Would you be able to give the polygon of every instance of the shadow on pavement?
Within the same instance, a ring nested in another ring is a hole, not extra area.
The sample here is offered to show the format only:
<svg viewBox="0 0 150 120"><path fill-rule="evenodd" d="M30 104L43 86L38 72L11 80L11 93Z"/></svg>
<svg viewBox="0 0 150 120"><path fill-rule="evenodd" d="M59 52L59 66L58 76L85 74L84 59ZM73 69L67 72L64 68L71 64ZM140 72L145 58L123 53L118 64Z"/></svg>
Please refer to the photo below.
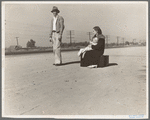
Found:
<svg viewBox="0 0 150 120"><path fill-rule="evenodd" d="M66 65L73 64L80 63L80 61L71 61L73 62L62 63L61 66ZM103 67L104 69L104 67L108 67L118 65L117 63L109 63L108 65ZM98 66L98 68L99 68L99 67Z"/></svg>
<svg viewBox="0 0 150 120"><path fill-rule="evenodd" d="M103 68L112 66L119 65L116 63L110 63L106 66L100 67L98 68Z"/></svg>
<svg viewBox="0 0 150 120"><path fill-rule="evenodd" d="M80 63L80 61L74 61L72 62L63 63L60 65L64 65L73 64Z"/></svg>
<svg viewBox="0 0 150 120"><path fill-rule="evenodd" d="M106 67L117 65L119 64L116 63L109 63Z"/></svg>

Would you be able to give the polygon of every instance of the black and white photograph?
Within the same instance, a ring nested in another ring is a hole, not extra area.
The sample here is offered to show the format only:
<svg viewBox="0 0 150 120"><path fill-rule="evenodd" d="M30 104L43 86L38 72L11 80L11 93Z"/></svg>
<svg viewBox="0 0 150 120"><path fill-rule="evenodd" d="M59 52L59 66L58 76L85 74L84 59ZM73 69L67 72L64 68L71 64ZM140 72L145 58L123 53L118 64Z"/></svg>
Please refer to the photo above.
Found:
<svg viewBox="0 0 150 120"><path fill-rule="evenodd" d="M93 118L108 119L143 119L148 118L149 111L148 96L149 92L148 81L148 11L148 2L140 1L55 1L3 1L1 5L2 11L1 16L2 24L2 38L1 42L2 46L2 89L2 117L13 118L70 118L74 119L79 118L85 118L89 119Z"/></svg>

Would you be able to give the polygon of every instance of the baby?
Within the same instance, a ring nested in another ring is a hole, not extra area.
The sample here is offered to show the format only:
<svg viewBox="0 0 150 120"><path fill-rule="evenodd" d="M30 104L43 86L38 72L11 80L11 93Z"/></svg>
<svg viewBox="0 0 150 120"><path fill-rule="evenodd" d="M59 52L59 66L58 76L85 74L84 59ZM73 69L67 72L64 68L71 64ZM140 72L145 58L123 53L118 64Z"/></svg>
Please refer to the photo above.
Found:
<svg viewBox="0 0 150 120"><path fill-rule="evenodd" d="M92 45L97 45L98 39L96 36L95 39L94 37L92 41L90 41L90 44L86 47L82 49L80 49L79 53L78 51L78 56L79 56L83 53L87 51L93 50L92 49Z"/></svg>

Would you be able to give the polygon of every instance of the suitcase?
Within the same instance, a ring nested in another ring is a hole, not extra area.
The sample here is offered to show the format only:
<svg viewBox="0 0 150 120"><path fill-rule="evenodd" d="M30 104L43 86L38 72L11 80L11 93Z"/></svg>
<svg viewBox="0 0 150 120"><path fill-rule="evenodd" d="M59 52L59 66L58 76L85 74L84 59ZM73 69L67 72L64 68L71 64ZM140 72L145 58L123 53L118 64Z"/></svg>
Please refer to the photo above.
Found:
<svg viewBox="0 0 150 120"><path fill-rule="evenodd" d="M98 67L104 67L108 65L109 63L109 55L102 55L100 58L99 62Z"/></svg>

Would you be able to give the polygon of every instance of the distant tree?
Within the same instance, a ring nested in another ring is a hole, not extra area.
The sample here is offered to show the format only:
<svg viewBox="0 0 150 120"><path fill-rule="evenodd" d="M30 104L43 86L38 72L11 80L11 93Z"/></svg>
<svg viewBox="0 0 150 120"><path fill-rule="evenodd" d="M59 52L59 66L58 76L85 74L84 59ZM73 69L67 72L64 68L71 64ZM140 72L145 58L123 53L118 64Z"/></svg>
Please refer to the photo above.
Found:
<svg viewBox="0 0 150 120"><path fill-rule="evenodd" d="M134 42L129 42L130 45L134 45Z"/></svg>
<svg viewBox="0 0 150 120"><path fill-rule="evenodd" d="M115 43L110 43L110 46L115 46L117 44Z"/></svg>
<svg viewBox="0 0 150 120"><path fill-rule="evenodd" d="M31 41L28 41L26 45L28 49L30 47L31 48L35 47L35 43L37 43L32 39L29 40Z"/></svg>
<svg viewBox="0 0 150 120"><path fill-rule="evenodd" d="M26 45L27 48L30 47L30 41L28 41Z"/></svg>
<svg viewBox="0 0 150 120"><path fill-rule="evenodd" d="M135 42L134 45L138 45L138 42Z"/></svg>
<svg viewBox="0 0 150 120"><path fill-rule="evenodd" d="M146 46L146 42L142 42L141 45Z"/></svg>
<svg viewBox="0 0 150 120"><path fill-rule="evenodd" d="M130 44L127 40L125 43L125 45L129 45Z"/></svg>
<svg viewBox="0 0 150 120"><path fill-rule="evenodd" d="M19 45L14 47L16 48L14 49L18 50L22 48L22 46Z"/></svg>

